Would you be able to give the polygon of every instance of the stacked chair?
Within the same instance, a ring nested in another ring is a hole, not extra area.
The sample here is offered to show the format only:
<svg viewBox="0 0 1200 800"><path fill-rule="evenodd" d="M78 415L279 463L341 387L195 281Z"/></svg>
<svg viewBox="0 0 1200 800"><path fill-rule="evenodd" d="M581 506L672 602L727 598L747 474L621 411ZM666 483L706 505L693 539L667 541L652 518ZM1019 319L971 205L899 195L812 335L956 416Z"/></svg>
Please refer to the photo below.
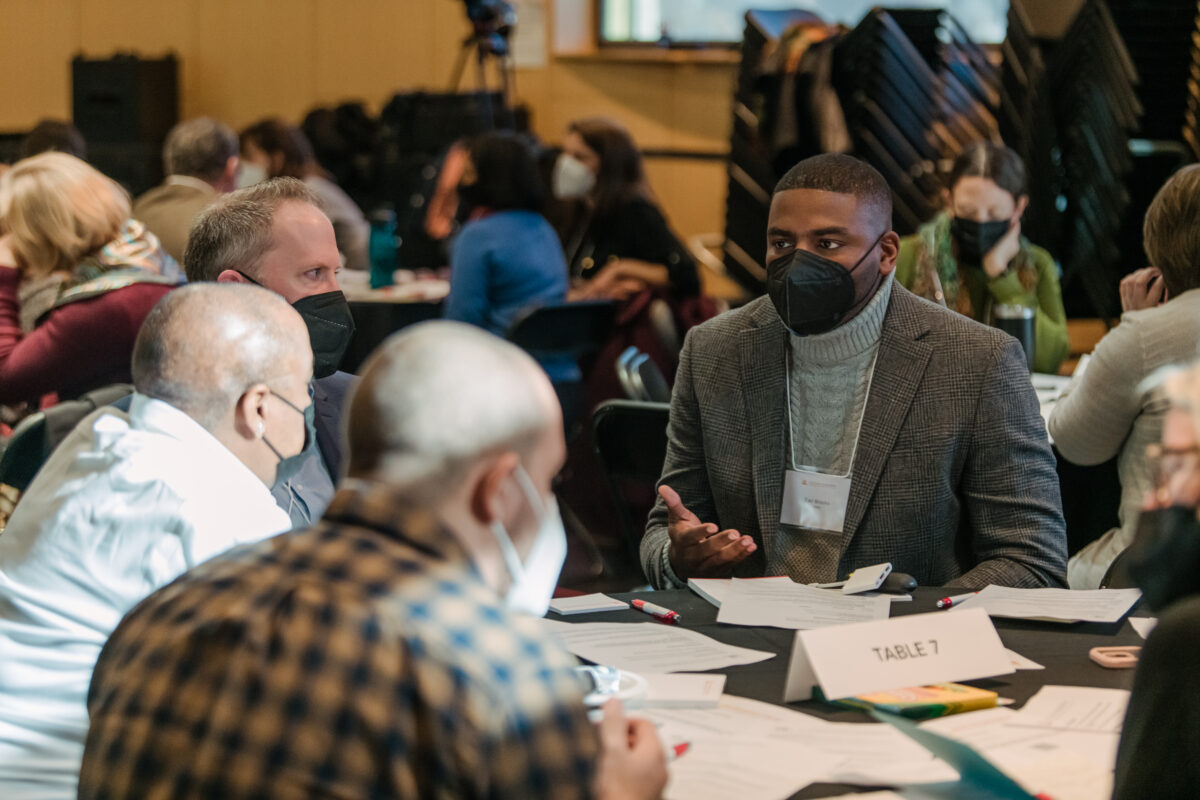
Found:
<svg viewBox="0 0 1200 800"><path fill-rule="evenodd" d="M1136 92L1137 72L1104 0L1087 0L1061 39L1051 46L1034 43L1019 0L1013 0L1010 7L1008 42L1005 46L1005 76L1002 81L1009 106L1002 115L1009 141L1023 145L1031 183L1031 206L1037 209L1035 227L1027 232L1059 258L1063 269L1063 290L1069 316L1114 316L1119 313L1118 279L1136 265L1128 261L1140 254L1123 252L1117 243L1131 202L1128 181L1135 167L1129 141L1136 136L1143 108ZM1041 57L1022 62L1041 46ZM1045 64L1040 73L1027 65ZM1023 73L1028 80L1023 83L1016 78Z"/></svg>
<svg viewBox="0 0 1200 800"><path fill-rule="evenodd" d="M970 142L982 139L998 140L1000 129L990 108L998 97L999 73L947 12L936 10L887 11L877 8L868 13L855 29L843 38L837 50L837 82L857 155L869 162L885 176L893 190L894 228L901 234L911 233L940 209L941 167Z"/></svg>
<svg viewBox="0 0 1200 800"><path fill-rule="evenodd" d="M790 155L778 152L771 135L780 112L778 105L784 76L762 70L763 61L788 27L801 23L820 23L816 15L802 11L773 11L751 10L746 13L746 26L741 47L741 60L734 98L726 203L724 264L728 273L753 292L761 291L765 277L765 236L771 194L775 184L790 164L784 163ZM809 153L796 153L798 160Z"/></svg>
<svg viewBox="0 0 1200 800"><path fill-rule="evenodd" d="M942 11L887 11L875 8L852 30L830 41L833 51L829 80L836 92L845 124L845 137L831 134L818 112L827 110L811 94L824 91L819 68L800 76L783 72L783 59L771 57L791 25L819 25L821 20L804 11L748 12L739 77L734 99L726 212L725 265L728 272L751 291L761 292L765 275L765 233L771 193L776 182L789 167L803 158L823 152L851 152L877 167L893 187L896 230L908 234L935 213L942 187L938 173L965 143L979 139L999 139L999 123L993 111L1001 99L1001 74L948 13Z"/></svg>

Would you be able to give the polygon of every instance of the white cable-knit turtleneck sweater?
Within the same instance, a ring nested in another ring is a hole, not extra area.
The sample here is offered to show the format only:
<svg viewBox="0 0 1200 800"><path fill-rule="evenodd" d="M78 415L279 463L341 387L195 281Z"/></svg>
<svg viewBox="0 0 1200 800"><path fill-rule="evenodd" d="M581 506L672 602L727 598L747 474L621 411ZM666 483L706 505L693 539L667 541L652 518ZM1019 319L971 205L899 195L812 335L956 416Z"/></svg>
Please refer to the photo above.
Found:
<svg viewBox="0 0 1200 800"><path fill-rule="evenodd" d="M867 399L872 369L875 361L893 281L888 277L868 304L854 319L824 334L806 336L790 335L790 424L791 446L785 456L785 468L797 467L841 476L851 471L853 455ZM834 581L841 550L841 533L781 527L778 534L766 543L767 575L787 574L799 583ZM794 466L789 460L794 452Z"/></svg>

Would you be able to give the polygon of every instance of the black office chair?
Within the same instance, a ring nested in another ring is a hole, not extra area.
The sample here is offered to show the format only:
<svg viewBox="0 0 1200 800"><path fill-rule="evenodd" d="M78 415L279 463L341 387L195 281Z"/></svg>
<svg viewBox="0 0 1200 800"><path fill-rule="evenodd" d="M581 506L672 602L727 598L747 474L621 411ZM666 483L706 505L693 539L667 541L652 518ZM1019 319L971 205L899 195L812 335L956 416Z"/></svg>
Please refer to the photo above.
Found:
<svg viewBox="0 0 1200 800"><path fill-rule="evenodd" d="M24 491L48 456L50 451L46 437L45 412L37 412L26 417L18 423L7 445L0 455L0 484L8 485L19 491Z"/></svg>
<svg viewBox="0 0 1200 800"><path fill-rule="evenodd" d="M506 338L540 361L561 357L576 361L601 349L611 336L615 325L616 305L611 300L576 302L539 306L522 313L513 323ZM554 387L563 409L564 425L569 440L582 414L583 396L582 379L567 381L556 381Z"/></svg>
<svg viewBox="0 0 1200 800"><path fill-rule="evenodd" d="M98 408L116 403L134 392L130 384L114 384L93 390L74 400L65 401L43 411L30 415L17 425L9 442L0 457L0 484L6 484L20 491L24 491L53 451L78 423Z"/></svg>
<svg viewBox="0 0 1200 800"><path fill-rule="evenodd" d="M510 328L506 338L536 357L569 355L577 359L598 351L611 336L615 322L616 304L608 300L599 300L552 304L535 307L519 315Z"/></svg>
<svg viewBox="0 0 1200 800"><path fill-rule="evenodd" d="M670 403L671 388L662 372L646 353L641 352L636 346L630 346L619 355L615 364L615 368L619 382L628 399L640 401Z"/></svg>
<svg viewBox="0 0 1200 800"><path fill-rule="evenodd" d="M663 403L622 400L610 400L599 405L593 415L593 436L596 452L604 468L613 504L623 528L629 554L636 564L639 541L643 535L646 516L654 502L654 488L661 475L667 447L667 427L670 405Z"/></svg>
<svg viewBox="0 0 1200 800"><path fill-rule="evenodd" d="M671 388L662 372L654 361L650 359L649 355L642 353L632 364L637 383L639 383L644 400L657 403L669 403L671 399Z"/></svg>

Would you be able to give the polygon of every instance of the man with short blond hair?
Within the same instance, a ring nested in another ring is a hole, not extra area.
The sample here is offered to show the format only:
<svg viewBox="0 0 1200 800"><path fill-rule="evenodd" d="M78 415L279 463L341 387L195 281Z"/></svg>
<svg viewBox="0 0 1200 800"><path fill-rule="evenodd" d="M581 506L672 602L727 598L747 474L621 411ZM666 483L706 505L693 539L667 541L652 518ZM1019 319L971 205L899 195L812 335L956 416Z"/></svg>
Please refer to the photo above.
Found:
<svg viewBox="0 0 1200 800"><path fill-rule="evenodd" d="M276 178L227 194L202 214L193 227L184 257L184 268L189 280L259 285L283 297L300 314L308 328L313 358L313 380L310 391L314 401L317 447L297 473L275 488L276 499L289 514L295 527L304 527L319 518L333 495L335 483L341 472L341 410L354 378L337 370L354 330L354 321L338 283L340 259L331 222L319 208L315 194L302 182L293 178Z"/></svg>

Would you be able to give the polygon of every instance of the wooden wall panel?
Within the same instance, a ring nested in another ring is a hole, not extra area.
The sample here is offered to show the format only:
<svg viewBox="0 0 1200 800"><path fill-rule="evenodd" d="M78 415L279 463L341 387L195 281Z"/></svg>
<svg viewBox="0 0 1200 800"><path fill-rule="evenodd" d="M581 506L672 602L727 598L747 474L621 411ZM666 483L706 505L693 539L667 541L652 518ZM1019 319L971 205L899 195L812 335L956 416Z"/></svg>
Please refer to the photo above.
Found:
<svg viewBox="0 0 1200 800"><path fill-rule="evenodd" d="M0 0L0 16L5 34L0 55L0 130L22 130L30 127L42 117L71 118L70 60L79 48L79 0Z"/></svg>
<svg viewBox="0 0 1200 800"><path fill-rule="evenodd" d="M313 103L316 84L316 56L318 35L315 23L317 0L199 0L202 5L195 24L195 47L189 55L196 79L189 88L188 110L220 118L237 128L264 117L274 115L298 119Z"/></svg>
<svg viewBox="0 0 1200 800"><path fill-rule="evenodd" d="M212 115L238 128L273 113L298 121L312 106L358 99L375 112L397 91L417 89L447 90L461 42L469 31L461 0L0 0L6 42L0 54L0 131L25 130L44 116L70 117L70 59L79 52L99 58L126 50L156 57L173 50L181 59L182 110L185 116ZM551 56L546 67L517 70L517 98L531 106L535 131L547 141L560 141L568 121L602 113L623 121L644 148L721 152L727 149L730 95L736 70L732 65L637 63ZM676 228L685 235L721 230L725 169L719 162L653 158L648 165L650 178ZM475 87L475 71L468 68L463 86ZM563 25L563 14L552 14L553 24ZM578 4L585 0L558 0Z"/></svg>

